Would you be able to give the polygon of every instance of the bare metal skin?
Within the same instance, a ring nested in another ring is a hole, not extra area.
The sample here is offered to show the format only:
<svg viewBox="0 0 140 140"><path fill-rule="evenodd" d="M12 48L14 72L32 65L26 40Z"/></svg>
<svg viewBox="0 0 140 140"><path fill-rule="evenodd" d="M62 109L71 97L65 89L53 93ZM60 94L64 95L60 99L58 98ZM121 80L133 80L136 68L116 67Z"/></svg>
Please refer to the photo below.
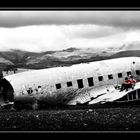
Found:
<svg viewBox="0 0 140 140"><path fill-rule="evenodd" d="M120 92L114 87L120 86L125 77L129 74L126 72L131 72L135 79L139 80L139 75L136 71L140 70L140 57L123 57L125 58L120 58L100 61L88 63L83 63L67 67L60 67L45 69L37 70L33 70L16 74L11 75L4 77L11 85L13 88L14 92L13 94L15 102L24 103L29 102L38 107L38 102L42 102L52 104L57 104L72 105L83 104L87 102L91 105L91 104L95 104L101 102L112 102L122 97L131 91L125 92L127 91ZM134 90L140 88L139 81L135 86ZM92 82L93 85L89 85L88 77ZM117 77L121 72L122 77ZM67 83L68 82L73 85L68 86ZM102 77L99 82L100 75ZM79 82L78 84L78 80L82 80Z"/></svg>

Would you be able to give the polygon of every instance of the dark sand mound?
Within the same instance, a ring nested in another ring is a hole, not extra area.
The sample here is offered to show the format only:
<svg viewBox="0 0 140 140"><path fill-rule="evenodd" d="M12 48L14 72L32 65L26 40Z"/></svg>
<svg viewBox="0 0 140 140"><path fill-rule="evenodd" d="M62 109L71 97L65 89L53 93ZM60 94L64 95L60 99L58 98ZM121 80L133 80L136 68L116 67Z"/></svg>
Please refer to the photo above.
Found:
<svg viewBox="0 0 140 140"><path fill-rule="evenodd" d="M25 111L1 111L0 114L0 131L53 131L133 131L140 130L140 106L131 107L126 106L128 107L99 108L93 109L58 109L60 110L53 109L33 111L29 110Z"/></svg>

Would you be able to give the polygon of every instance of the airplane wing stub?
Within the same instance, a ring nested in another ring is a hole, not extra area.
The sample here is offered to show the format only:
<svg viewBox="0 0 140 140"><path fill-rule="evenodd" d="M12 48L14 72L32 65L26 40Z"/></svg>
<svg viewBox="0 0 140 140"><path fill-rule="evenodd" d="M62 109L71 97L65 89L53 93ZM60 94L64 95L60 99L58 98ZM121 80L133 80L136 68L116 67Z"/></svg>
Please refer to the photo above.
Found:
<svg viewBox="0 0 140 140"><path fill-rule="evenodd" d="M89 105L103 102L114 102L120 99L126 95L132 92L140 89L140 82L138 82L138 84L137 82L134 88L135 89L130 89L127 91L125 90L120 92L120 90L116 89L114 89L111 93L101 94L100 95L102 96L98 96L95 100L94 98L93 100L89 102Z"/></svg>
<svg viewBox="0 0 140 140"><path fill-rule="evenodd" d="M130 90L126 91L125 90L120 92L120 90L115 88L116 87L112 85L102 86L104 87L99 87L95 89L92 89L88 91L85 91L89 94L85 94L84 90L81 94L80 94L73 100L69 102L69 106L71 104L75 105L78 104L88 105L100 103L114 102L126 95L130 93L131 92L135 91L136 89L140 89L140 81L138 84L137 82L134 89L128 89Z"/></svg>

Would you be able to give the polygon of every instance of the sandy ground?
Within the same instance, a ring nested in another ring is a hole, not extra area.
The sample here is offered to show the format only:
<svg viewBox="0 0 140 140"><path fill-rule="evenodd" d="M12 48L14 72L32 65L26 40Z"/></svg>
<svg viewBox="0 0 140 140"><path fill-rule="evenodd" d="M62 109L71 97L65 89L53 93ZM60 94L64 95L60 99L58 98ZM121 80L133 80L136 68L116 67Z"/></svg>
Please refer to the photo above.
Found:
<svg viewBox="0 0 140 140"><path fill-rule="evenodd" d="M53 131L104 131L140 131L140 106L135 106L137 107L125 107L107 108L85 109L58 109L38 110L34 111L30 110L18 111L5 111L7 110L0 111L0 131Z"/></svg>

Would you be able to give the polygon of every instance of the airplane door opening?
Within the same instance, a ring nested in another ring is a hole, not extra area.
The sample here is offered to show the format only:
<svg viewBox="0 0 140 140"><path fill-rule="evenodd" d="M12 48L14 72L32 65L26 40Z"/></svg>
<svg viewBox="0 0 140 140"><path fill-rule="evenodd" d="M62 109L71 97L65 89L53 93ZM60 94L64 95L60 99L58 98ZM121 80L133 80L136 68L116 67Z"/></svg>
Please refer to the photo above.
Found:
<svg viewBox="0 0 140 140"><path fill-rule="evenodd" d="M14 102L14 91L12 85L4 78L0 80L0 87L1 89L0 92L1 90L0 95L0 103L13 102Z"/></svg>
<svg viewBox="0 0 140 140"><path fill-rule="evenodd" d="M78 88L83 88L84 87L83 82L83 80L82 79L78 79L77 81L78 85Z"/></svg>

